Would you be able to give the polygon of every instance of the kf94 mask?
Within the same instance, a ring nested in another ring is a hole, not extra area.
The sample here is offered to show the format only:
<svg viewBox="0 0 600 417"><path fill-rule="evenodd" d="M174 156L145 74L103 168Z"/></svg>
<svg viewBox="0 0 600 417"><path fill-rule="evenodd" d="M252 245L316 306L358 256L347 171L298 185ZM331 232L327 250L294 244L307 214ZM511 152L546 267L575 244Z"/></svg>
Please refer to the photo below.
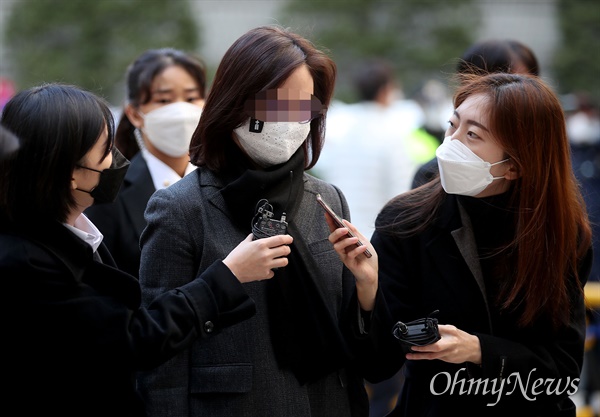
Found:
<svg viewBox="0 0 600 417"><path fill-rule="evenodd" d="M460 140L452 140L451 137L446 137L441 145L437 148L436 153L442 186L448 194L456 194L468 196L474 196L480 193L493 181L505 177L493 177L490 171L492 166L508 161L507 159L493 163L486 162L474 153L465 145Z"/></svg>
<svg viewBox="0 0 600 417"><path fill-rule="evenodd" d="M265 168L287 162L303 143L307 138L310 131L310 123L290 122L263 122L249 117L244 124L234 130L239 140L240 145L250 158L259 165Z"/></svg>
<svg viewBox="0 0 600 417"><path fill-rule="evenodd" d="M188 154L191 138L199 122L202 111L202 107L186 102L175 102L155 109L144 115L144 126L142 130L146 135L149 141L159 150L165 154L174 157L179 157Z"/></svg>

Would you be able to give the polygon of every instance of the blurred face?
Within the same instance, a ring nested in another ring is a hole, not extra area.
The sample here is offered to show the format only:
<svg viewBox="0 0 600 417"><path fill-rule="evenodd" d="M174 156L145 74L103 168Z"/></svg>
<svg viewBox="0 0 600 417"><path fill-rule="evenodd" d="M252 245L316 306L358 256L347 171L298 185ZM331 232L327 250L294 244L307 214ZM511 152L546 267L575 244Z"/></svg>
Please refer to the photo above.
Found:
<svg viewBox="0 0 600 417"><path fill-rule="evenodd" d="M307 123L320 114L323 106L318 98L306 91L286 88L279 88L259 92L254 99L248 100L245 104L245 110L249 116L258 120L265 122L294 122Z"/></svg>
<svg viewBox="0 0 600 417"><path fill-rule="evenodd" d="M302 145L310 133L310 120L320 114L322 107L321 103L314 95L314 82L306 64L294 70L279 88L260 92L245 103L245 111L248 117L245 123L234 130L233 135L234 141L240 148L257 166L265 168L287 162L291 157Z"/></svg>
<svg viewBox="0 0 600 417"><path fill-rule="evenodd" d="M507 159L503 148L498 143L493 134L489 129L489 101L487 97L482 95L473 95L465 100L454 112L449 121L449 126L446 132L445 136L461 142L483 160L492 164ZM508 182L501 179L490 183L477 197L484 197L499 194L506 191L509 186ZM505 179L512 179L510 170L511 166L510 161L492 166L489 172L495 177L505 177Z"/></svg>

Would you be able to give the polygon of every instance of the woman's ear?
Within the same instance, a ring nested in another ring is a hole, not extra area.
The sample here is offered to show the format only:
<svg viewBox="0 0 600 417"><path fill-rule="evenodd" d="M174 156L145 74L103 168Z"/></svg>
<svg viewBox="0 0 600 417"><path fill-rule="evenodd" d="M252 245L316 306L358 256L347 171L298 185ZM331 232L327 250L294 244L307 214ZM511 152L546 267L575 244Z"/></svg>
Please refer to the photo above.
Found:
<svg viewBox="0 0 600 417"><path fill-rule="evenodd" d="M509 167L507 171L504 173L503 177L508 180L515 180L519 178L520 174L517 168L514 163L513 163L509 160L507 163Z"/></svg>
<svg viewBox="0 0 600 417"><path fill-rule="evenodd" d="M140 114L139 110L134 107L130 104L127 104L124 109L124 112L127 117L133 126L139 129L139 128L143 127L143 118Z"/></svg>

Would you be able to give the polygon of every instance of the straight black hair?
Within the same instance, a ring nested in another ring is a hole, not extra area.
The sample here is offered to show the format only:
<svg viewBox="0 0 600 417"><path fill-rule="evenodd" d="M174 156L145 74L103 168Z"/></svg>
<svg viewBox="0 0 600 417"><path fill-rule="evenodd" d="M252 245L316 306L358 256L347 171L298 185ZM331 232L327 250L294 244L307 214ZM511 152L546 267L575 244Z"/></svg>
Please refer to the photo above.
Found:
<svg viewBox="0 0 600 417"><path fill-rule="evenodd" d="M56 83L52 83L30 88L17 93L4 107L1 119L1 124L20 139L20 148L0 161L0 216L2 220L19 224L26 224L37 221L51 221L66 222L68 214L76 203L72 195L71 184L73 170L98 140L106 127L109 139L105 153L108 154L112 148L114 139L114 123L111 111L105 100L76 86Z"/></svg>

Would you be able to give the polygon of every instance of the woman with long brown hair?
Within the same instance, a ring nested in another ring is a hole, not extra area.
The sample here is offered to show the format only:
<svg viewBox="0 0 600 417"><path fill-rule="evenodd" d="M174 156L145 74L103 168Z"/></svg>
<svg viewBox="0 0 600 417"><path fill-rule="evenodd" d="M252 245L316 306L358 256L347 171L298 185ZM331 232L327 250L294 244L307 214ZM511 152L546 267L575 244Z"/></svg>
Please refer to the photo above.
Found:
<svg viewBox="0 0 600 417"><path fill-rule="evenodd" d="M575 407L569 396L576 392L583 359L585 328L585 307L582 289L591 268L591 232L582 196L573 174L563 112L556 94L539 78L531 75L493 74L484 76L464 75L457 90L445 140L437 151L440 176L431 182L393 199L380 211L371 244L354 250L349 247L356 239L343 239L345 227L333 231L330 238L343 261L354 273L358 281L371 285L376 297L358 297L367 328L355 327L364 348L372 350L367 379L375 382L389 377L403 366L405 381L393 416L437 416L455 414L463 416L575 416ZM404 349L392 332L394 324L426 317L436 310L441 340L431 344ZM360 255L364 249L374 249L377 255L369 258ZM359 232L349 223L350 231Z"/></svg>

